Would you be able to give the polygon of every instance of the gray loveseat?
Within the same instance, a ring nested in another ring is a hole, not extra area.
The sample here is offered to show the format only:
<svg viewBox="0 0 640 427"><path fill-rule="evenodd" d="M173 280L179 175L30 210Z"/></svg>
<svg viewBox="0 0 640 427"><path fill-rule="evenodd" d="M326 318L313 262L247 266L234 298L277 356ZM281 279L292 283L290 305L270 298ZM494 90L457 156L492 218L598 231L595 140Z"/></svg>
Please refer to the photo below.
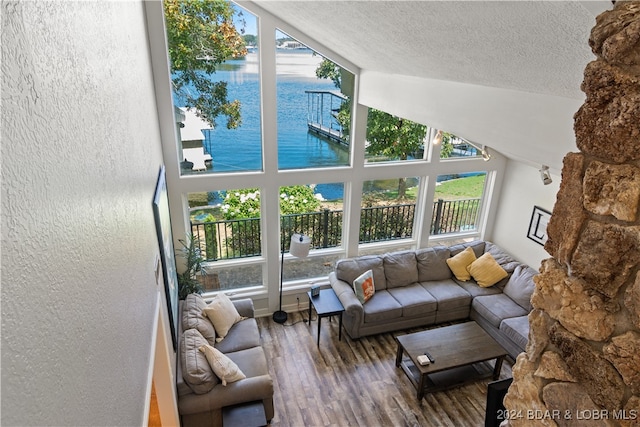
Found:
<svg viewBox="0 0 640 427"><path fill-rule="evenodd" d="M488 241L476 241L447 247L441 246L416 250L404 251L339 260L329 277L331 285L345 309L343 321L346 332L353 338L410 328L466 319L474 320L503 346L513 358L525 349L528 339L529 325L527 316L531 309L529 300L534 289L533 276L538 272L516 260L498 246ZM506 277L489 287L482 287L472 278L466 281L456 279L446 260L464 251L467 247L471 248L478 259L487 251L506 273ZM354 292L353 281L368 270L372 270L375 293L366 303L362 304Z"/></svg>
<svg viewBox="0 0 640 427"><path fill-rule="evenodd" d="M190 294L185 300L179 302L179 316L177 378L178 409L182 426L222 426L222 408L255 401L262 401L267 421L274 417L273 394L273 383L268 371L267 361L261 344L259 331L254 315L253 303L251 299L232 301L239 314L245 318L232 326L222 341L216 343L216 332L213 325L203 311L207 304L199 294ZM208 344L219 350L236 364L246 378L223 385L218 377L213 372L204 354L197 349L204 344Z"/></svg>

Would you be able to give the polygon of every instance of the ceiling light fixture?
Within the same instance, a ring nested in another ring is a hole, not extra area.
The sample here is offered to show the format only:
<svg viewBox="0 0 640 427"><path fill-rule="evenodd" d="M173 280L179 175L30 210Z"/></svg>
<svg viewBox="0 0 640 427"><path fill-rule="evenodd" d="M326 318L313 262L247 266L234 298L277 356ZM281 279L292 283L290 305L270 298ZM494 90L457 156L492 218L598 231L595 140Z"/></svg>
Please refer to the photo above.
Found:
<svg viewBox="0 0 640 427"><path fill-rule="evenodd" d="M552 183L552 179L549 171L549 167L545 165L542 165L541 169L539 170L541 177L541 179L544 185L548 185Z"/></svg>
<svg viewBox="0 0 640 427"><path fill-rule="evenodd" d="M491 160L491 156L489 153L487 148L483 146L483 147L481 150L481 154L484 161L488 161Z"/></svg>
<svg viewBox="0 0 640 427"><path fill-rule="evenodd" d="M462 138L460 138L468 144L475 148L481 154L483 161L487 161L491 160L492 157L488 150L488 149L489 148L484 145L480 146L472 142Z"/></svg>

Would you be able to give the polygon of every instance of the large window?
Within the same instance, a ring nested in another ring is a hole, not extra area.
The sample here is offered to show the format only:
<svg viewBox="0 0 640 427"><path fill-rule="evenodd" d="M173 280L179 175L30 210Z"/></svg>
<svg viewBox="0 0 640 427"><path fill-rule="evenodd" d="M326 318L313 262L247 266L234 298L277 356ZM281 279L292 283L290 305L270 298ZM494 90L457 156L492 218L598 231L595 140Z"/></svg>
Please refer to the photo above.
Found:
<svg viewBox="0 0 640 427"><path fill-rule="evenodd" d="M413 238L413 233L416 208L416 197L420 181L418 177L402 177L394 179L366 181L363 185L363 200L361 209L359 243L386 242L394 240Z"/></svg>
<svg viewBox="0 0 640 427"><path fill-rule="evenodd" d="M281 248L287 253L290 243L290 237L294 234L302 234L311 238L311 254L308 258L300 259L289 257L285 260L284 276L286 281L307 281L328 275L331 267L337 258L333 249L341 247L342 241L343 207L342 200L344 191L342 183L317 184L281 187L279 192L280 198L280 220Z"/></svg>
<svg viewBox="0 0 640 427"><path fill-rule="evenodd" d="M178 148L182 175L191 175L262 170L261 112L260 103L259 58L256 47L257 33L257 17L234 4L229 3L232 19L227 22L220 16L221 12L214 2L203 3L203 8L186 2L164 2L175 7L165 7L172 65L172 77L174 92L174 102L186 115L186 121L179 118L181 143ZM230 39L233 49L220 43L207 45L208 39L215 39L220 32ZM220 51L224 51L225 60L220 61ZM228 28L231 22L236 26L233 32ZM209 24L211 30L203 30ZM189 15L189 20L180 18Z"/></svg>
<svg viewBox="0 0 640 427"><path fill-rule="evenodd" d="M430 234L436 235L471 232L477 232L479 228L479 221L481 213L482 201L486 179L486 172L471 172L459 174L441 175L437 177L437 185L434 198L432 220Z"/></svg>
<svg viewBox="0 0 640 427"><path fill-rule="evenodd" d="M201 193L189 193L190 220L192 233L199 239L204 258L211 261L218 260L243 258L261 256L260 191L256 188L248 189L234 189Z"/></svg>
<svg viewBox="0 0 640 427"><path fill-rule="evenodd" d="M279 30L273 17L258 23L258 17L230 2L233 13L226 23L233 22L237 31L229 36L242 45L238 53L216 63L215 70L205 68L217 58L213 51L199 53L192 63L195 77L204 77L203 87L191 80L174 91L176 123L180 136L176 159L166 159L170 196L185 208L171 219L180 234L194 233L205 261L205 275L199 278L206 291L231 290L267 300L270 311L278 304L281 264L284 259L284 307L293 309L297 297L312 283L325 283L337 260L349 256L425 246L440 239L473 238L482 235L481 220L487 211L486 187L494 162L483 163L479 147L446 132L444 144L436 149L432 143L437 129L358 104L357 97L358 77L347 70L356 66L330 52L315 51L314 42L286 26L291 35ZM199 88L223 88L224 107L214 119L185 95ZM312 245L308 258L296 258L288 253L292 233L303 233L311 237ZM189 38L169 28L169 50ZM192 3L170 0L177 7L186 7ZM188 71L173 69L172 78ZM268 36L261 39L258 27ZM219 2L204 2L206 8ZM310 47L293 37L306 40Z"/></svg>
<svg viewBox="0 0 640 427"><path fill-rule="evenodd" d="M425 158L425 144L429 128L422 124L414 122L404 118L395 116L381 110L370 108L368 112L366 142L366 162L404 161Z"/></svg>
<svg viewBox="0 0 640 427"><path fill-rule="evenodd" d="M318 77L318 70L328 69L327 75L334 75L347 72L298 41L280 31L276 31L276 56L278 124L278 161L279 169L300 169L349 165L349 136L348 129L340 123L350 120L349 99L336 87L341 79L322 78ZM340 119L341 114L347 118Z"/></svg>

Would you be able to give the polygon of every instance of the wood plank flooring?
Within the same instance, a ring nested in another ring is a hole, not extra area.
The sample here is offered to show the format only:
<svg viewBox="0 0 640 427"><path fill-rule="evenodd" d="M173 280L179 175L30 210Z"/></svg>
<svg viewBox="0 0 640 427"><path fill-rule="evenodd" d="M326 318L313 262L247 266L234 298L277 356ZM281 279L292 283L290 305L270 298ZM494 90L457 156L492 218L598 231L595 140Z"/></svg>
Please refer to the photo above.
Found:
<svg viewBox="0 0 640 427"><path fill-rule="evenodd" d="M329 426L452 426L483 426L485 417L486 390L489 379L452 389L428 394L419 402L414 388L402 370L394 365L397 348L393 335L423 330L429 328L417 328L353 340L343 331L342 340L338 342L338 319L323 318L319 347L317 347L317 320L314 312L310 326L302 320L309 314L305 311L290 314L285 325L275 323L270 317L257 318L274 385L275 416L270 425L276 427ZM511 377L511 363L506 360L503 364L500 379Z"/></svg>

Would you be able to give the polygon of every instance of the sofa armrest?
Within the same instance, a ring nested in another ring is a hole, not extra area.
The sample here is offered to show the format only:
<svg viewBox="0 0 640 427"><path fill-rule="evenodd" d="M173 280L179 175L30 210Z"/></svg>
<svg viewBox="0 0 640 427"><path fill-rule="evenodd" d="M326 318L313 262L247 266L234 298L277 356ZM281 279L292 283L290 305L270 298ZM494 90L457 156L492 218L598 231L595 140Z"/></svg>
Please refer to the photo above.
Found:
<svg viewBox="0 0 640 427"><path fill-rule="evenodd" d="M348 315L355 317L356 323L361 325L363 318L364 310L362 304L355 294L353 288L346 282L337 278L335 272L331 272L329 275L329 280L332 287Z"/></svg>
<svg viewBox="0 0 640 427"><path fill-rule="evenodd" d="M253 300L249 298L237 300L232 301L238 312L241 316L250 318L254 318L255 314Z"/></svg>
<svg viewBox="0 0 640 427"><path fill-rule="evenodd" d="M183 396L178 402L178 407L181 415L195 414L208 411L219 410L224 407L254 401L272 398L273 394L273 382L270 375L262 375L254 377L249 377L236 382L228 383L226 387L219 383L212 390L204 394L191 394L187 396Z"/></svg>

